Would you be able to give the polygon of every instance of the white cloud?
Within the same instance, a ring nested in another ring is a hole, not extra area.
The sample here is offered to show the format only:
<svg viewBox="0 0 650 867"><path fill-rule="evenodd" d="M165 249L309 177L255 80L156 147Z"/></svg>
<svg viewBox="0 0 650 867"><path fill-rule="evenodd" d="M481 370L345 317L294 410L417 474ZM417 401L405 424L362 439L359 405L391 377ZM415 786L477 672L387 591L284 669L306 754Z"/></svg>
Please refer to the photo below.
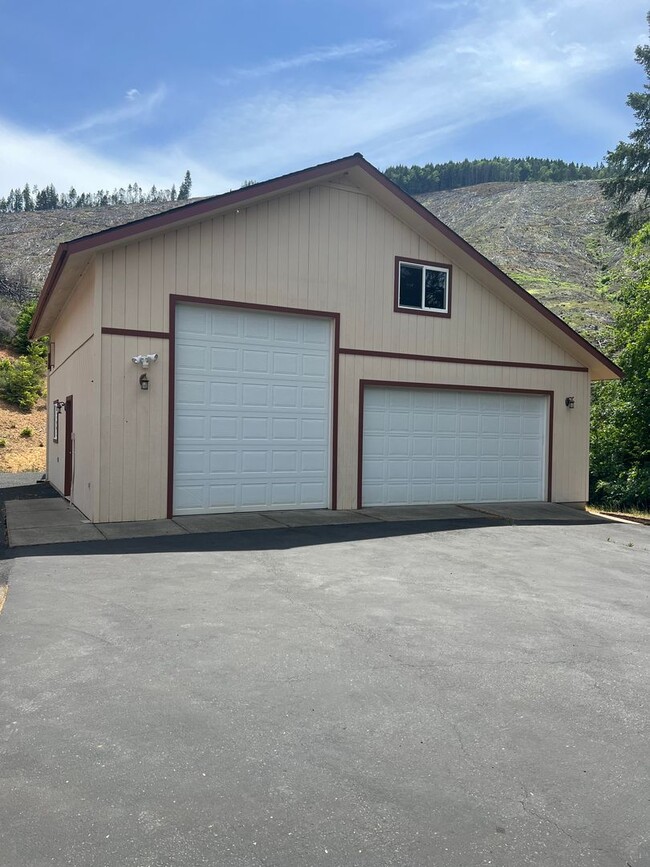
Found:
<svg viewBox="0 0 650 867"><path fill-rule="evenodd" d="M632 49L639 39L640 0L507 0L484 0L446 30L436 27L439 3L414 2L407 10L422 17L408 39L403 30L396 44L373 38L299 52L294 56L261 62L258 67L240 71L234 86L217 95L205 91L206 78L191 84L196 116L171 140L106 157L99 143L154 119L167 94L163 86L144 94L132 87L118 105L91 114L60 135L41 135L0 121L0 193L27 180L40 186L52 181L62 190L73 184L79 189L113 188L137 180L143 187L177 185L187 167L193 175L195 195L206 195L238 186L244 178L261 179L359 150L378 165L435 158L455 138L488 120L502 121L507 138L508 116L522 108L587 139L597 135L614 143L629 130L620 127L626 93L621 95L621 113L604 104L596 85L602 74L633 64ZM345 86L333 86L325 76L276 77L272 74L372 54L372 64L359 64ZM176 84L175 100L184 99ZM95 147L79 144L92 138ZM455 0L441 0L443 5L455 5Z"/></svg>
<svg viewBox="0 0 650 867"><path fill-rule="evenodd" d="M203 189L192 190L197 195L225 190L239 185L238 180L220 174L190 155L178 148L157 152L143 152L120 160L107 158L86 147L69 143L55 135L37 133L18 128L0 120L0 148L3 158L0 162L0 196L6 194L10 188L21 187L27 182L42 187L52 182L59 191L66 191L72 186L81 191L93 192L100 188L112 190L136 181L146 190L154 184L158 187L170 187L174 183L178 186L186 169L190 169L192 175L201 179Z"/></svg>
<svg viewBox="0 0 650 867"><path fill-rule="evenodd" d="M264 177L271 173L361 149L374 162L414 159L444 143L458 133L487 120L501 118L526 107L539 115L563 107L570 122L573 102L591 79L631 61L626 35L638 31L637 0L622 0L614 6L607 0L557 0L553 3L491 1L460 27L433 38L410 53L389 60L346 88L310 87L260 90L206 122L199 135L232 175ZM588 137L589 125L582 131Z"/></svg>
<svg viewBox="0 0 650 867"><path fill-rule="evenodd" d="M64 132L68 135L84 133L100 128L112 128L119 131L125 124L137 121L144 121L151 117L155 109L164 101L167 91L165 86L161 85L150 93L144 96L135 88L129 90L125 95L125 102L92 114L73 125Z"/></svg>
<svg viewBox="0 0 650 867"><path fill-rule="evenodd" d="M291 57L274 59L254 67L235 70L238 76L244 78L256 78L268 76L289 70L299 69L311 65L380 53L385 51L390 47L391 43L385 40L375 39L364 39L359 41L330 46L315 48Z"/></svg>

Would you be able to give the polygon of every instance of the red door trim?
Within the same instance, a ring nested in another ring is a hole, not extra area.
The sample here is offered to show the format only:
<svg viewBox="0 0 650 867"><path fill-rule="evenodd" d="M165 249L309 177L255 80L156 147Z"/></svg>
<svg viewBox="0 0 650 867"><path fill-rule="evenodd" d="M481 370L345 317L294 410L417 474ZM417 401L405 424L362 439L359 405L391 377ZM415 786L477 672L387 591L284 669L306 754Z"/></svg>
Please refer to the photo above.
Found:
<svg viewBox="0 0 650 867"><path fill-rule="evenodd" d="M550 390L518 388L431 383L360 379L359 385L358 459L357 478L357 509L363 508L362 494L363 434L364 405L365 391L366 387L411 388L422 388L432 390L474 391L483 392L525 394L531 394L549 397L548 434L547 501L552 502L552 468L553 446L554 404L554 392Z"/></svg>
<svg viewBox="0 0 650 867"><path fill-rule="evenodd" d="M296 308L217 299L210 299L194 296L169 294L169 382L168 433L167 492L167 518L173 518L174 441L175 375L176 305L181 304L205 305L272 312L332 319L334 330L332 401L331 483L331 510L337 510L338 464L339 369L340 341L340 313L301 308Z"/></svg>
<svg viewBox="0 0 650 867"><path fill-rule="evenodd" d="M72 435L73 433L73 396L71 395L66 397L65 404L65 426L64 449L64 496L68 497L71 496L72 488L73 464L74 456Z"/></svg>

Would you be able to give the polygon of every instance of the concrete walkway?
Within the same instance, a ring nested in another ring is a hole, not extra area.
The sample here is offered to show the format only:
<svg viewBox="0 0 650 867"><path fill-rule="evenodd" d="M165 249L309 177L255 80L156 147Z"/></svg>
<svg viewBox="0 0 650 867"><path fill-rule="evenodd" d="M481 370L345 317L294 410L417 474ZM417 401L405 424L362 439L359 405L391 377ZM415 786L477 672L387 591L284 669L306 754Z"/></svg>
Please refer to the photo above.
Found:
<svg viewBox="0 0 650 867"><path fill-rule="evenodd" d="M356 511L297 510L180 516L173 519L93 524L71 504L59 497L39 500L10 500L5 503L9 547L57 543L128 539L202 533L219 533L250 530L267 530L330 525L409 521L474 521L478 518L489 518L506 523L602 523L603 519L573 508L551 503L503 503L491 504L376 507Z"/></svg>

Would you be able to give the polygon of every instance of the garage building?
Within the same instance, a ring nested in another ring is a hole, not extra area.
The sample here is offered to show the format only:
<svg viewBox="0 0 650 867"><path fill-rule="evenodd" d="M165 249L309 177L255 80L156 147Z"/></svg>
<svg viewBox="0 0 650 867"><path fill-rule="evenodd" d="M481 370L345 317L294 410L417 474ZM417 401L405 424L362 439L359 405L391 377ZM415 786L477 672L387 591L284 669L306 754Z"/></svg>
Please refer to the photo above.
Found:
<svg viewBox="0 0 650 867"><path fill-rule="evenodd" d="M300 508L352 509L375 505L548 501L581 504L587 500L590 381L620 377L617 366L357 154L60 244L39 300L30 336L50 335L51 347L48 381L48 479L90 519L97 522L156 519L176 515Z"/></svg>

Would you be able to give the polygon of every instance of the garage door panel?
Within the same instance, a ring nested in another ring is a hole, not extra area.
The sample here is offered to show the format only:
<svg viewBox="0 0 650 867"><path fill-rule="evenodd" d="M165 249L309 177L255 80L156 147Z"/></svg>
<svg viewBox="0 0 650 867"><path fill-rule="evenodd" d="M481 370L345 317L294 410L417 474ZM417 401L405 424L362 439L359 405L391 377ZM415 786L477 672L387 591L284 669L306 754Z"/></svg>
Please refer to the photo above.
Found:
<svg viewBox="0 0 650 867"><path fill-rule="evenodd" d="M205 347L193 346L182 344L177 348L177 358L178 370L190 372L201 372L205 369L208 352Z"/></svg>
<svg viewBox="0 0 650 867"><path fill-rule="evenodd" d="M202 308L199 316L187 305L177 307L174 512L178 514L253 509L327 507L329 498L331 367L331 324L326 320L253 311ZM203 458L185 459L189 443L203 451ZM199 489L203 491L200 504L197 500Z"/></svg>
<svg viewBox="0 0 650 867"><path fill-rule="evenodd" d="M502 500L544 500L546 465L547 400L544 396L448 390L368 387L364 394L364 422L362 484L363 505L377 505L448 502L486 502Z"/></svg>
<svg viewBox="0 0 650 867"><path fill-rule="evenodd" d="M190 307L184 306L177 309L177 320L181 322L179 333L183 334L186 320L191 317L200 309L202 315L206 317L206 322L209 322L209 327L206 323L206 332L216 337L233 338L239 337L242 325L240 315L238 311L225 309L220 309L218 317L206 308Z"/></svg>

